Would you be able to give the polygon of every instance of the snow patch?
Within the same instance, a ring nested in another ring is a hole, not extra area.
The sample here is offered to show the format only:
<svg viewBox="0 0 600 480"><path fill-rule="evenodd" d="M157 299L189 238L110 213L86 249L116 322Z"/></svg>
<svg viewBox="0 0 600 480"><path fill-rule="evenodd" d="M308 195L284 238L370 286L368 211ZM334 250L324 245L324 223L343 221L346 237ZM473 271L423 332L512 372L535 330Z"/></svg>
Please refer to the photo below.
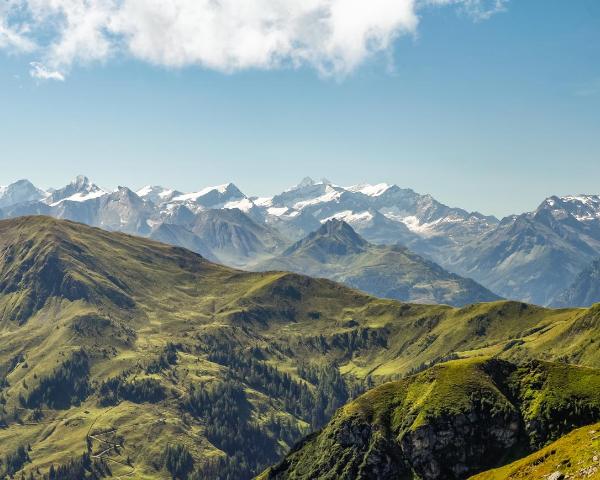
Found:
<svg viewBox="0 0 600 480"><path fill-rule="evenodd" d="M250 199L244 198L244 199L233 201L228 202L224 204L223 208L228 209L238 209L244 212L250 211L255 205Z"/></svg>
<svg viewBox="0 0 600 480"><path fill-rule="evenodd" d="M51 208L60 204L65 201L82 202L98 198L107 194L107 192L103 190L98 188L93 190L89 192L79 192L51 204L50 203Z"/></svg>
<svg viewBox="0 0 600 480"><path fill-rule="evenodd" d="M288 207L268 207L267 211L269 215L278 216L278 217L284 215L289 210Z"/></svg>
<svg viewBox="0 0 600 480"><path fill-rule="evenodd" d="M306 207L312 205L316 205L320 203L324 203L337 201L341 197L342 193L331 186L327 184L325 194L322 195L313 199L298 202L294 205L294 209L301 210Z"/></svg>
<svg viewBox="0 0 600 480"><path fill-rule="evenodd" d="M357 193L361 193L368 196L374 197L379 196L386 192L392 186L386 183L380 183L375 185L369 184L361 184L348 187L345 189L351 192Z"/></svg>
<svg viewBox="0 0 600 480"><path fill-rule="evenodd" d="M254 198L253 201L257 206L264 207L271 207L273 203L273 197L261 197L257 198Z"/></svg>
<svg viewBox="0 0 600 480"><path fill-rule="evenodd" d="M144 197L150 194L154 191L154 187L150 186L151 185L147 185L136 191L137 196Z"/></svg>
<svg viewBox="0 0 600 480"><path fill-rule="evenodd" d="M372 213L368 211L358 212L356 213L350 210L346 210L335 214L320 221L325 224L328 221L333 219L345 221L347 223L351 225L358 225L365 224L371 221L374 217Z"/></svg>
<svg viewBox="0 0 600 480"><path fill-rule="evenodd" d="M178 202L187 201L195 201L209 193L213 191L216 191L220 193L225 193L232 184L230 183L220 185L207 187L199 191L180 195L174 198L173 201L180 201Z"/></svg>

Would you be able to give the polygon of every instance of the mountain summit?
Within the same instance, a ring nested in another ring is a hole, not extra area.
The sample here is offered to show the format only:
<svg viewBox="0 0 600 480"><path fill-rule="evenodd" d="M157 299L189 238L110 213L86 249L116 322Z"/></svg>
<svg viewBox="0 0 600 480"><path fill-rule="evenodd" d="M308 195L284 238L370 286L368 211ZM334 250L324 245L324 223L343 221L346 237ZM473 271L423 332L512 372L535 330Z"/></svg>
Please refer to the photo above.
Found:
<svg viewBox="0 0 600 480"><path fill-rule="evenodd" d="M107 192L91 182L88 177L79 174L74 180L65 187L52 191L45 201L51 206L55 206L64 201L85 202L83 201L94 199L106 194Z"/></svg>
<svg viewBox="0 0 600 480"><path fill-rule="evenodd" d="M328 261L328 255L340 256L363 253L367 247L368 243L353 230L346 222L335 219L332 219L327 221L317 230L288 248L281 256L288 257L300 254L306 254L316 259L324 262Z"/></svg>
<svg viewBox="0 0 600 480"><path fill-rule="evenodd" d="M377 296L421 303L444 303L454 305L463 305L468 303L499 300L498 296L473 281L448 272L438 265L421 257L402 246L375 245L368 242L355 232L353 228L344 221L333 219L327 221L317 230L290 247L279 256L258 264L258 270L287 270L335 280Z"/></svg>
<svg viewBox="0 0 600 480"><path fill-rule="evenodd" d="M33 185L29 180L23 179L15 182L7 186L0 187L0 208L15 205L21 203L25 203L39 201L46 197L47 194Z"/></svg>

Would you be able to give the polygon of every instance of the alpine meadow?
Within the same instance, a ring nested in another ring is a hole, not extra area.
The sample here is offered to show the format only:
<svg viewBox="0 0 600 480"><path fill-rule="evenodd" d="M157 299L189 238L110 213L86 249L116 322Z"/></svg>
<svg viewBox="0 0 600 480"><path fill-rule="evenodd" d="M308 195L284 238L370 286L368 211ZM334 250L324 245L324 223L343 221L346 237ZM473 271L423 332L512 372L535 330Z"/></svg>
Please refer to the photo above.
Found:
<svg viewBox="0 0 600 480"><path fill-rule="evenodd" d="M600 480L600 71L600 3L595 0L370 0L196 0L4 0L0 10L0 480Z"/></svg>

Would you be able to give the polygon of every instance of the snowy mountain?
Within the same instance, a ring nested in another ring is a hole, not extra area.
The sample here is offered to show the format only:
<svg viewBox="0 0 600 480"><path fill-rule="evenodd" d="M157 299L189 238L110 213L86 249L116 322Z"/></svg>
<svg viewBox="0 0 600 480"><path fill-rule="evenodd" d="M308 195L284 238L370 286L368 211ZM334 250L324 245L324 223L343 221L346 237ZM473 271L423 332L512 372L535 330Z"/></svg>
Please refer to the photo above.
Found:
<svg viewBox="0 0 600 480"><path fill-rule="evenodd" d="M600 255L600 197L588 195L558 197L553 196L544 200L535 211L508 217L502 220L496 229L486 233L466 244L448 263L453 270L460 274L470 276L497 293L504 296L540 304L548 304L574 281L577 274Z"/></svg>
<svg viewBox="0 0 600 480"><path fill-rule="evenodd" d="M47 193L37 188L29 180L24 179L14 182L7 186L0 186L0 208L8 207L16 204L39 201L47 196Z"/></svg>
<svg viewBox="0 0 600 480"><path fill-rule="evenodd" d="M406 241L408 236L407 230L415 234L417 238L447 237L454 242L461 242L473 235L491 230L498 224L498 220L494 217L445 206L428 195L421 195L410 189L403 189L396 185L380 184L372 185L364 184L347 187L337 186L326 180L318 182L306 178L298 185L274 197L258 199L255 203L267 209L267 213L283 217L292 217L306 211L323 223L331 218L342 219L354 226L360 231L360 223L371 222L378 213L392 222L404 225L407 229L402 229ZM395 236L401 232L393 229L388 238L377 238L384 243L394 243L401 240ZM379 222L384 223L380 217Z"/></svg>
<svg viewBox="0 0 600 480"><path fill-rule="evenodd" d="M91 182L88 178L82 175L79 175L70 183L64 187L53 191L46 197L45 202L52 207L54 207L65 201L82 202L100 197L108 193L107 192Z"/></svg>
<svg viewBox="0 0 600 480"><path fill-rule="evenodd" d="M180 194L171 199L168 203L179 203L191 206L196 208L223 208L225 205L230 204L229 208L239 208L237 204L236 206L230 205L234 202L241 202L247 198L232 182L226 184L204 188L196 192Z"/></svg>
<svg viewBox="0 0 600 480"><path fill-rule="evenodd" d="M550 303L575 280L576 275L600 255L600 195L550 196L535 211L509 216L500 221L494 217L447 206L428 195L387 183L361 184L344 187L325 179L315 181L307 177L298 184L276 195L268 197L248 196L232 183L202 188L188 193L162 186L147 186L135 191L122 186L112 192L101 188L81 174L65 187L44 191L24 179L0 188L0 217L5 218L26 215L47 215L81 222L111 230L118 230L137 235L154 236L206 253L221 262L244 268L275 255L331 220L342 220L369 243L384 245L399 244L457 274L474 279L489 289L504 297L544 304ZM160 230L161 225L174 225L178 228Z"/></svg>
<svg viewBox="0 0 600 480"><path fill-rule="evenodd" d="M157 205L171 201L174 198L183 195L183 193L179 191L173 189L169 189L159 186L153 186L147 185L136 191L137 195L145 200L150 201Z"/></svg>

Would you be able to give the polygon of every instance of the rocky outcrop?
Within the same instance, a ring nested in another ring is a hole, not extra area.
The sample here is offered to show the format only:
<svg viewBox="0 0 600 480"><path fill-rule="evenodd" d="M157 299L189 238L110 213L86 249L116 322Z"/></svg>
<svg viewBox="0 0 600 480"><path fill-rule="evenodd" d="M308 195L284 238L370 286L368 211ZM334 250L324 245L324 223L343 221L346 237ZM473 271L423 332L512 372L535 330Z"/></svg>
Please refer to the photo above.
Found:
<svg viewBox="0 0 600 480"><path fill-rule="evenodd" d="M422 479L431 480L443 478L464 478L477 469L494 465L498 458L520 441L521 423L517 412L513 411L497 414L483 409L478 411L437 419L435 423L422 426L408 432L401 438L400 445L403 456L409 459L413 469Z"/></svg>
<svg viewBox="0 0 600 480"><path fill-rule="evenodd" d="M329 424L320 432L309 437L292 451L282 462L263 473L260 479L323 479L364 480L376 478L382 480L460 480L482 471L504 464L518 456L525 454L581 425L589 423L591 418L600 419L600 371L535 361L521 366L493 359L469 359L447 362L401 381L384 384L368 392L339 410ZM572 405L572 411L565 412L566 405Z"/></svg>

